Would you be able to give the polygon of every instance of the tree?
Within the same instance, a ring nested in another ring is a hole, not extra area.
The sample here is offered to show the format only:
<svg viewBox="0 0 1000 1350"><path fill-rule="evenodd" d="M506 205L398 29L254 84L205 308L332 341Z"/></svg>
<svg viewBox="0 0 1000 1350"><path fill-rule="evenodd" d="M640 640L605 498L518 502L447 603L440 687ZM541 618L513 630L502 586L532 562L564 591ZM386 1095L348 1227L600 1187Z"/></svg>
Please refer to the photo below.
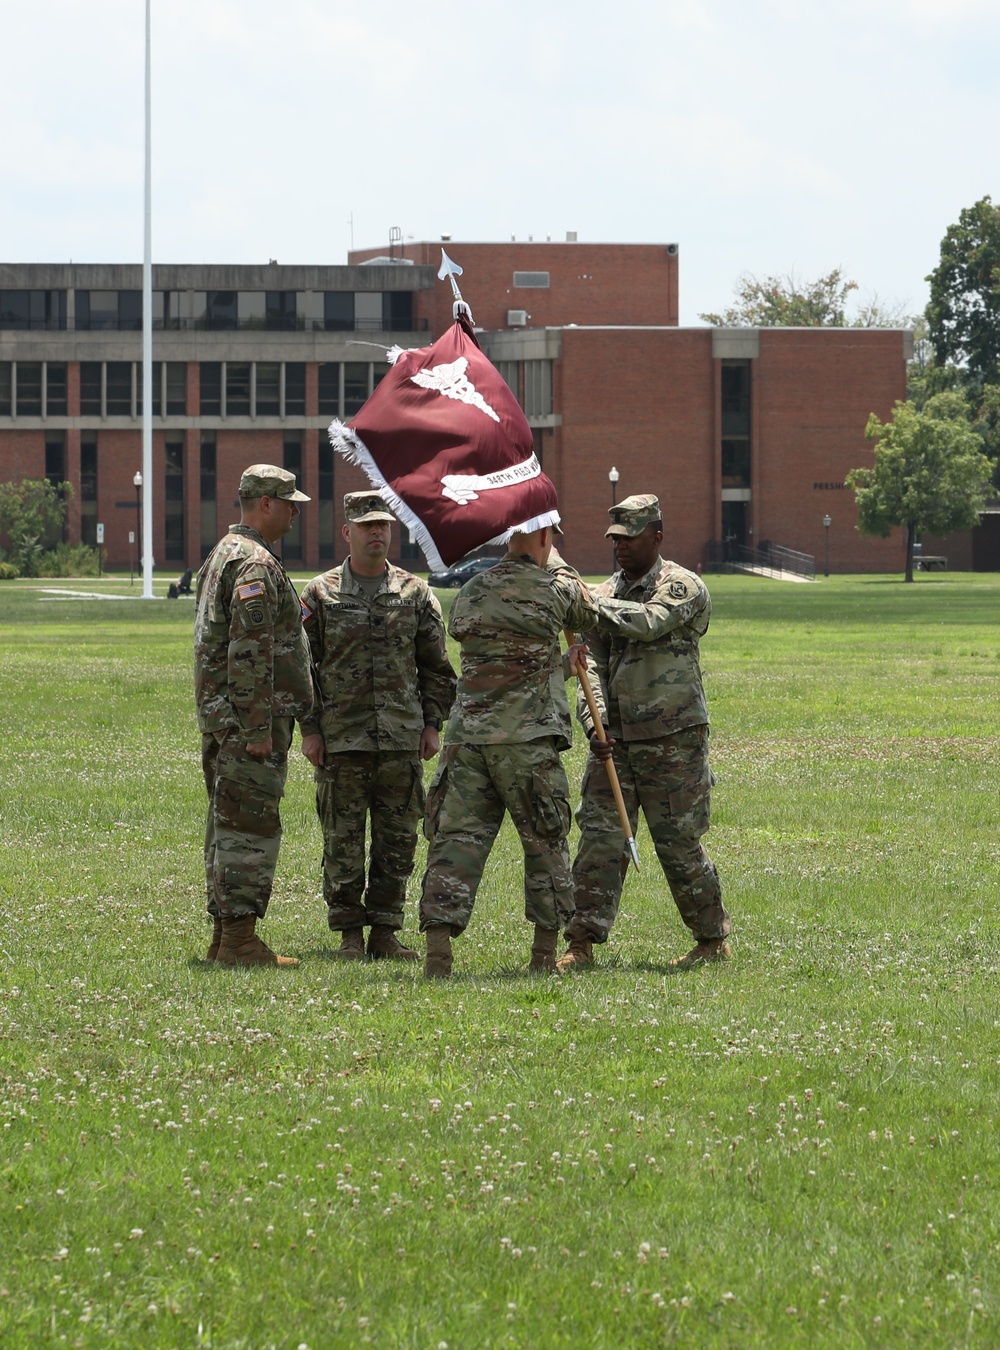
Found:
<svg viewBox="0 0 1000 1350"><path fill-rule="evenodd" d="M56 542L62 538L66 515L66 504L73 488L67 481L57 487L45 479L25 479L0 484L0 536L25 576L33 574L35 560L47 543Z"/></svg>
<svg viewBox="0 0 1000 1350"><path fill-rule="evenodd" d="M930 299L926 313L937 366L951 362L966 367L972 383L991 384L1000 382L1000 211L986 195L972 206L961 211L958 223L949 227L942 241L939 265L926 279L930 282Z"/></svg>
<svg viewBox="0 0 1000 1350"><path fill-rule="evenodd" d="M849 296L859 288L857 283L845 278L840 267L812 282L800 283L792 273L785 277L770 276L760 279L748 273L742 274L735 286L736 303L721 313L703 313L698 317L714 326L731 327L770 327L779 326L802 327L887 327L906 326L909 322L898 305L887 305L874 296L861 305L854 317L848 317L847 306Z"/></svg>
<svg viewBox="0 0 1000 1350"><path fill-rule="evenodd" d="M929 398L922 411L909 402L897 403L890 421L884 424L872 413L866 428L866 437L874 443L874 467L856 469L847 475L846 485L855 492L860 532L887 538L893 525L906 527L905 581L913 581L913 546L919 529L940 535L975 526L986 497L992 466L982 451L982 438L969 422L969 406L961 393L945 392Z"/></svg>

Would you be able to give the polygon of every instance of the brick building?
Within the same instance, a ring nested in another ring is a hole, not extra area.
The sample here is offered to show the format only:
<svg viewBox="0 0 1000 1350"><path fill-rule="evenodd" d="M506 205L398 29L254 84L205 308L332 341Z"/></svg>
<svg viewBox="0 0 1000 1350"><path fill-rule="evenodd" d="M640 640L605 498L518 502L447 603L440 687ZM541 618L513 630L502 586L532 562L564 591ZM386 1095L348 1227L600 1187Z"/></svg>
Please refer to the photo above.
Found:
<svg viewBox="0 0 1000 1350"><path fill-rule="evenodd" d="M611 553L603 538L608 505L635 491L655 491L663 504L668 553L691 567L706 564L713 541L778 544L828 559L832 571L894 571L902 566L902 536L867 540L856 532L853 496L841 487L847 470L872 461L863 428L871 411L885 419L903 394L911 334L902 330L679 328L677 245L589 245L571 239L553 242L444 244L465 270L461 285L482 330L479 340L522 401L544 469L556 483L567 534L565 554L585 572L605 571ZM343 558L341 497L366 483L358 470L333 457L325 435L332 415L350 419L384 373L388 346L424 346L451 323L451 289L435 278L442 245L395 240L387 250L358 250L345 266L154 266L153 556L161 573L197 565L237 514L236 489L241 468L254 461L279 462L294 470L312 500L284 545L285 559L298 570L317 570ZM127 567L140 497L132 479L141 466L141 268L137 266L0 265L0 477L68 479L74 487L68 537L93 543L102 522L108 564ZM405 532L393 542L395 557L424 565Z"/></svg>

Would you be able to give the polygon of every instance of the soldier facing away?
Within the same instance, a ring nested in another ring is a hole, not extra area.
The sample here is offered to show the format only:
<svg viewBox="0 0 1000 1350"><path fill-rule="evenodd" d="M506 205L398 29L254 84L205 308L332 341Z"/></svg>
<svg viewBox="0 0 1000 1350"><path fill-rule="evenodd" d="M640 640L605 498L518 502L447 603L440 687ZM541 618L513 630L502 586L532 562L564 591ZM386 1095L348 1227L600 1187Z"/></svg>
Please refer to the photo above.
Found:
<svg viewBox="0 0 1000 1350"><path fill-rule="evenodd" d="M504 559L463 586L452 606L448 632L461 643L461 671L457 699L429 796L424 828L430 843L420 905L420 924L428 939L424 975L447 979L452 969L451 939L467 927L483 871L506 811L510 813L524 850L525 917L535 925L530 970L555 972L558 932L573 912L572 885L567 839L571 821L568 784L559 753L570 747L572 731L564 683L582 647L575 645L563 660L559 640L562 630L587 627L595 614L583 583L567 565L548 566L553 530L547 527L530 533L513 535Z"/></svg>
<svg viewBox="0 0 1000 1350"><path fill-rule="evenodd" d="M209 802L204 852L208 910L213 918L213 937L206 959L227 964L299 964L295 958L276 956L254 932L257 919L266 916L281 839L279 804L283 793L294 720L307 714L314 702L309 651L303 630L298 596L273 549L299 515L298 503L311 500L296 488L294 474L275 466L257 463L243 472L239 488L241 519L214 548L198 575L195 623L195 694L202 740L203 771Z"/></svg>
<svg viewBox="0 0 1000 1350"><path fill-rule="evenodd" d="M301 723L303 752L315 768L317 810L322 827L324 888L329 928L342 934L338 957L360 961L365 956L364 927L369 925L368 958L418 959L418 952L400 943L407 880L413 869L418 827L424 806L422 762L438 754L440 732L454 698L456 679L449 661L441 607L425 581L387 562L393 517L376 491L347 493L343 535L351 550L347 561L312 580L301 594L305 628L318 675L322 703ZM366 883L366 821L370 819L371 840Z"/></svg>
<svg viewBox="0 0 1000 1350"><path fill-rule="evenodd" d="M593 942L606 943L616 917L628 864L615 802L602 761L613 756L632 829L642 809L658 858L681 917L696 939L695 948L671 965L682 969L729 957L730 920L722 901L718 872L700 841L709 826L712 777L708 756L709 721L699 663L699 639L708 629L712 605L708 591L699 576L659 556L663 520L656 495L634 494L610 510L612 522L605 536L612 538L619 571L593 591L598 625L586 633L589 668L598 707L608 732L607 743L598 742L585 700L578 701L578 716L591 740L577 817L581 835L574 864L575 914L565 930L570 945L558 964L561 971L593 962Z"/></svg>

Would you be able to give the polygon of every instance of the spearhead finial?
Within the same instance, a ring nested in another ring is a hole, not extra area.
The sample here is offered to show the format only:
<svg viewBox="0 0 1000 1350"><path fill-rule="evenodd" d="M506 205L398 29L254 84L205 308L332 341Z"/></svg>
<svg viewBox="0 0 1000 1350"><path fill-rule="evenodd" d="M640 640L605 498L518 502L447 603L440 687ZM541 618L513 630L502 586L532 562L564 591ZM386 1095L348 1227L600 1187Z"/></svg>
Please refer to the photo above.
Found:
<svg viewBox="0 0 1000 1350"><path fill-rule="evenodd" d="M453 310L453 316L456 321L463 316L472 326L473 318L469 305L464 301L456 277L463 275L463 268L451 259L442 247L442 259L437 275L440 280L448 279L451 285L454 299Z"/></svg>

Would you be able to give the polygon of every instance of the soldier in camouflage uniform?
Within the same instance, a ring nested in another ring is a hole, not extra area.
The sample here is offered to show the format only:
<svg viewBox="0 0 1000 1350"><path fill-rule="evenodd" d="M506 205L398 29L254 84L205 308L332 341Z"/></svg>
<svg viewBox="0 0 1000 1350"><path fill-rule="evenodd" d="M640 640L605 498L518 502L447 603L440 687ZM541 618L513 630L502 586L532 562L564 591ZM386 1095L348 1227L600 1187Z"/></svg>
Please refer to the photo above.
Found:
<svg viewBox="0 0 1000 1350"><path fill-rule="evenodd" d="M456 679L449 661L441 608L424 580L386 562L393 518L376 491L346 494L344 536L350 547L350 559L311 581L302 594L304 622L320 684L322 702L302 724L303 752L315 767L318 812L324 838L324 890L330 930L342 932L338 957L359 960L365 957L363 925L369 925L368 958L418 959L418 953L399 942L407 881L413 868L418 826L424 807L422 762L439 753L439 734L454 699ZM366 889L366 818L371 817L371 846Z"/></svg>
<svg viewBox="0 0 1000 1350"><path fill-rule="evenodd" d="M204 848L209 913L213 916L214 932L207 959L227 964L299 964L295 959L275 955L253 931L267 910L281 838L279 803L283 794L294 719L308 714L314 701L309 651L303 631L298 597L273 547L290 529L299 512L298 502L311 500L296 489L294 474L267 464L248 467L240 481L241 524L233 525L205 562L198 576L195 625L195 693L202 739L203 772L210 802Z"/></svg>
<svg viewBox="0 0 1000 1350"><path fill-rule="evenodd" d="M461 643L461 673L457 697L439 765L429 790L425 829L430 845L420 907L420 924L427 937L426 976L447 977L451 972L451 938L467 928L484 867L506 811L510 813L524 850L525 916L536 927L530 969L554 971L558 933L573 913L572 883L567 838L571 821L568 785L559 754L571 745L571 727L565 682L579 646L563 662L559 640L562 629L587 627L595 615L584 585L566 564L548 567L553 530L548 528L512 537L506 556L493 568L472 579L460 591L452 607L448 632Z"/></svg>
<svg viewBox="0 0 1000 1350"><path fill-rule="evenodd" d="M671 964L684 969L729 956L730 920L722 901L718 873L700 841L709 826L711 775L708 757L708 717L699 664L699 638L708 630L711 608L708 590L698 576L658 555L663 529L657 497L640 493L611 508L611 536L620 570L594 590L599 626L586 634L589 667L596 700L609 737L606 746L593 737L593 721L581 694L577 714L592 741L577 818L582 833L573 869L576 913L565 931L571 945L559 962L560 971L593 962L592 944L606 942L616 917L628 861L616 806L602 761L613 756L633 831L641 807L658 857L680 915L696 939L694 950Z"/></svg>

